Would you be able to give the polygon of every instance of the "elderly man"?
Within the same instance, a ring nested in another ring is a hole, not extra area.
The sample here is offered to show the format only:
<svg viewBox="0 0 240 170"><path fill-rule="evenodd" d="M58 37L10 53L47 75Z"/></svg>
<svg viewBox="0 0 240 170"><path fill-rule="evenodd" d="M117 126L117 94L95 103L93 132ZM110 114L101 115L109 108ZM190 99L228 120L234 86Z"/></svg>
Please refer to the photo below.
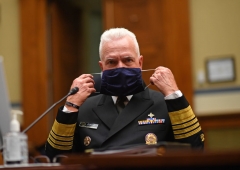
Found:
<svg viewBox="0 0 240 170"><path fill-rule="evenodd" d="M122 28L114 28L104 32L101 37L100 48L99 46L100 59L99 64L102 71L101 87L100 94L92 97L88 97L95 92L93 76L90 74L84 74L75 79L72 84L71 88L78 87L79 91L75 94L68 97L65 106L61 107L59 110L46 144L46 154L51 157L67 152L83 152L88 149L119 147L137 144L145 144L149 145L164 141L172 141L191 144L192 148L203 148L204 142L204 136L199 123L190 106L184 96L178 88L173 75L169 69L161 66L157 67L150 78L150 83L156 86L159 91L155 91L145 87L142 78L141 73L143 62L143 57L140 53L138 43L134 34L126 29Z"/></svg>

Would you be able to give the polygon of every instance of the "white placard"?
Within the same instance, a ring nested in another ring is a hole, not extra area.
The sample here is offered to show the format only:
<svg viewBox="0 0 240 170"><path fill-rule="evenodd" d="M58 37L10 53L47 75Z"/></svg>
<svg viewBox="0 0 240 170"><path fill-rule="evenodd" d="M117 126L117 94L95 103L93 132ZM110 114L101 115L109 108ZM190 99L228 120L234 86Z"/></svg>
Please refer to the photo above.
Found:
<svg viewBox="0 0 240 170"><path fill-rule="evenodd" d="M207 70L208 76L207 74L208 80L208 81L212 83L217 82L233 81L235 78L234 61L232 57L228 57L228 58L215 59L209 60L207 62Z"/></svg>

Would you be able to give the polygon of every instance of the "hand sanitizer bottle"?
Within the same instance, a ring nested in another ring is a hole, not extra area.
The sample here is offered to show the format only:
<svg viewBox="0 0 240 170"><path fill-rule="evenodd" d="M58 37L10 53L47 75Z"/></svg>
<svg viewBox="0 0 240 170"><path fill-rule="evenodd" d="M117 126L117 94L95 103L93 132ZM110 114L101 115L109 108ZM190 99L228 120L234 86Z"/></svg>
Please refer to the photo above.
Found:
<svg viewBox="0 0 240 170"><path fill-rule="evenodd" d="M21 164L28 163L28 152L27 137L25 134L21 133L20 132L20 125L17 119L17 113L13 113L13 118L11 122L10 123L10 133L7 134L3 139L3 150L4 164Z"/></svg>

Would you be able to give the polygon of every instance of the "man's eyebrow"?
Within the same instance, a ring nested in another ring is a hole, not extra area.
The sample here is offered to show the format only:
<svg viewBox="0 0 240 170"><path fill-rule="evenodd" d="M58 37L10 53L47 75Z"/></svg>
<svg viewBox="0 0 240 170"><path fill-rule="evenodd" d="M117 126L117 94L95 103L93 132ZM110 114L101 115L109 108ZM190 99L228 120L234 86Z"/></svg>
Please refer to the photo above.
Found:
<svg viewBox="0 0 240 170"><path fill-rule="evenodd" d="M135 58L133 56L127 55L128 56L124 56L121 58Z"/></svg>
<svg viewBox="0 0 240 170"><path fill-rule="evenodd" d="M107 58L104 59L108 60L112 60L117 58L111 57Z"/></svg>

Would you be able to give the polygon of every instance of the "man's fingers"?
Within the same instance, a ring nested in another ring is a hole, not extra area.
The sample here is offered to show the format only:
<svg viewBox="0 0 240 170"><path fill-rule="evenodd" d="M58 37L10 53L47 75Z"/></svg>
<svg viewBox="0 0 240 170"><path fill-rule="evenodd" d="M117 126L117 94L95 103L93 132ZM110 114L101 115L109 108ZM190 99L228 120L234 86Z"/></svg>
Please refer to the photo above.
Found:
<svg viewBox="0 0 240 170"><path fill-rule="evenodd" d="M87 78L88 77L93 78L93 75L89 74L83 74L78 77L79 78Z"/></svg>
<svg viewBox="0 0 240 170"><path fill-rule="evenodd" d="M93 79L92 80L92 75L82 75L80 76L73 81L72 88L73 86L76 87L76 86L80 88L86 83L90 83L94 85L95 83Z"/></svg>

